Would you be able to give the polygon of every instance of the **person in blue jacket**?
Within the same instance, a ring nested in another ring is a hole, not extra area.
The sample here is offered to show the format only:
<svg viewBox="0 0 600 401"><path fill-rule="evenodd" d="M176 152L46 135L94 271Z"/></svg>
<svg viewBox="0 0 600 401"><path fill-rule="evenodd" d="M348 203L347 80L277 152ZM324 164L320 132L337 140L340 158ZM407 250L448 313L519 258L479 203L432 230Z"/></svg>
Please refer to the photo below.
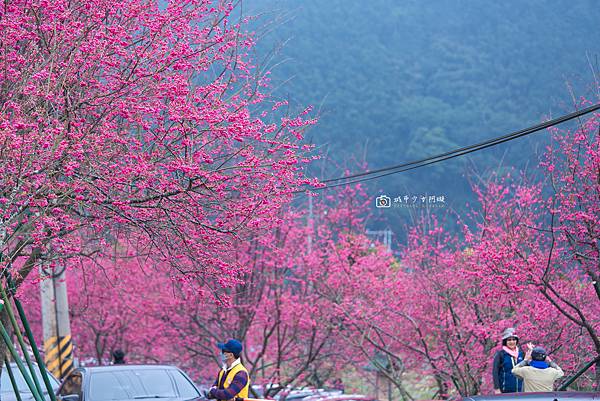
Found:
<svg viewBox="0 0 600 401"><path fill-rule="evenodd" d="M518 348L519 339L515 332L514 328L507 328L502 335L502 350L497 351L494 357L493 366L493 371L494 393L515 393L523 391L523 380L512 374L512 369L524 359L524 352Z"/></svg>

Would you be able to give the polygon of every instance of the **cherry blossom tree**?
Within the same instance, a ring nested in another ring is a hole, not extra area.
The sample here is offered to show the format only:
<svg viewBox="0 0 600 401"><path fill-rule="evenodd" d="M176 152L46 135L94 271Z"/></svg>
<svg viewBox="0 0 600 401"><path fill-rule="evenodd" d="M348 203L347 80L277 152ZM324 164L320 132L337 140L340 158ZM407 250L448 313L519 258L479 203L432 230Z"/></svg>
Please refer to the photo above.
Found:
<svg viewBox="0 0 600 401"><path fill-rule="evenodd" d="M277 227L231 248L231 260L244 267L239 280L233 284L231 280L214 298L215 302L206 302L211 287L175 274L168 264L140 254L136 244L118 243L102 257L82 260L83 265L69 271L68 284L73 336L78 358L103 363L110 361L110 352L116 348L125 349L129 361L175 362L206 383L212 381L218 364L216 342L232 337L241 339L245 345L244 360L255 383L278 383L283 388L288 385L323 385L337 377L342 366L350 361L359 366L366 360L361 354L353 358L346 337L350 335L346 323L349 317L339 305L332 301L349 290L353 280L371 280L364 272L386 271L391 263L385 250L372 247L364 232L365 195L345 190L340 194L315 201L315 212L312 221L305 211L289 208L280 214L280 222ZM31 277L21 291L37 291ZM39 316L39 307L30 302L31 316ZM347 297L344 306L352 306L352 300Z"/></svg>
<svg viewBox="0 0 600 401"><path fill-rule="evenodd" d="M497 316L493 307L473 303L471 296L476 290L471 278L460 273L466 257L455 236L446 232L435 220L424 222L410 231L406 244L399 259L387 268L374 271L364 271L358 285L354 285L355 291L346 294L348 304L345 309L349 315L354 335L350 336L353 348L373 364L375 369L392 383L404 399L410 400L416 398L410 389L407 373L431 378L430 386L435 388L431 397L446 398L454 392L462 395L479 393L491 349L494 345L489 336L490 325ZM355 301L360 300L361 308L354 308Z"/></svg>
<svg viewBox="0 0 600 401"><path fill-rule="evenodd" d="M411 397L402 383L403 373L414 371L434 377L440 397L455 392L463 395L491 391L490 365L499 342L499 335L505 327L517 326L522 340L544 345L568 372L573 372L599 354L596 345L600 312L597 287L598 257L597 251L599 146L597 115L581 122L576 131L554 130L556 147L550 148L541 167L548 175L551 194L545 182L536 182L527 177L493 179L476 189L482 209L472 211L472 219L458 218L464 225L464 233L448 233L434 221L424 221L412 230L399 262L398 273L376 277L362 276L360 281L369 283L357 292L346 294L352 301L367 296L367 313L353 315L352 322L357 334L353 345L362 352L382 355L378 368L393 382L405 399ZM578 388L587 388L586 380L579 380ZM378 298L377 293L386 294Z"/></svg>
<svg viewBox="0 0 600 401"><path fill-rule="evenodd" d="M150 321L145 332L129 330L144 312L144 304L134 302L134 292L157 265L159 274L175 280L182 280L208 297L239 281L244 270L228 253L232 245L276 224L279 212L299 186L309 182L303 175L303 166L310 161L309 146L301 144L303 130L314 123L308 109L288 114L287 104L267 98L268 81L248 56L254 40L245 30L234 1L192 0L178 1L126 0L78 0L74 1L20 0L5 2L0 10L0 269L10 270L19 286L40 266L81 266L91 271L73 273L72 278L85 281L93 290L72 310L80 325L79 348L101 360L113 345L105 342L109 335L137 351L132 339L154 342ZM108 260L114 247L125 244L129 253L114 257L123 269L110 272ZM122 256L146 258L143 269L133 262L122 263ZM115 283L114 292L106 291L106 285ZM112 305L103 314L98 305Z"/></svg>
<svg viewBox="0 0 600 401"><path fill-rule="evenodd" d="M215 343L229 337L237 337L245 343L244 360L255 383L278 383L280 389L290 385L306 384L323 385L336 373L349 352L345 341L344 314L322 294L324 281L333 279L342 268L348 278L361 279L358 268L355 275L348 272L348 264L370 265L374 270L386 263L387 258L381 258L381 262L373 263L382 250L366 252L371 244L363 234L364 226L359 216L364 210L364 199L360 200L352 191L315 201L315 214L312 222L306 212L291 210L284 214L280 225L268 235L257 238L232 251L240 262L248 268L244 280L229 289L231 304L217 304L213 307L187 301L188 307L168 314L170 322L179 333L178 340L185 348L189 358L214 361L216 354ZM215 372L210 369L199 373L210 379ZM360 253L373 253L371 259L361 258ZM348 202L349 198L357 203L353 209Z"/></svg>
<svg viewBox="0 0 600 401"><path fill-rule="evenodd" d="M479 193L483 208L478 227L470 236L475 256L469 270L479 278L483 297L504 297L507 302L528 304L526 325L539 331L534 337L547 344L569 369L577 369L600 354L599 344L600 314L599 253L600 199L598 195L600 188L600 143L598 131L598 114L583 120L574 131L554 129L554 146L549 147L541 166L547 178L546 182L532 183L528 180L512 181L507 178L491 182ZM600 382L596 365L595 386ZM563 323L556 329L557 314ZM511 294L520 294L511 300L506 300Z"/></svg>
<svg viewBox="0 0 600 401"><path fill-rule="evenodd" d="M229 245L252 232L269 228L297 186L307 182L301 170L308 147L299 144L304 129L313 122L306 109L293 118L280 111L285 102L271 102L265 95L266 80L260 76L247 55L254 42L237 17L233 1L190 0L165 2L144 0L110 1L20 1L7 2L0 10L1 49L0 112L0 249L3 267L12 266L20 283L39 262L54 264L74 256L88 257L100 254L117 241L135 245L137 252L167 264L191 280L201 280L215 289L237 279L239 267L228 255Z"/></svg>

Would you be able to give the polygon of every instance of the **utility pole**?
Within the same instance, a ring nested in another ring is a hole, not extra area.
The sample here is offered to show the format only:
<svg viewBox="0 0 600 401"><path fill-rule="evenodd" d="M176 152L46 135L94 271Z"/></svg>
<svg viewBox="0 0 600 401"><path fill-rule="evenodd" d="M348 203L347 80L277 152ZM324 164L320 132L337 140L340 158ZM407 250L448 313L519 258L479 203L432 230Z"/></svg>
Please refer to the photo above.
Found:
<svg viewBox="0 0 600 401"><path fill-rule="evenodd" d="M311 195L309 193L308 198L309 207L308 226L307 248L307 252L309 255L312 251L312 246L313 238L312 238L314 227L314 223L313 218L314 220L313 211L313 200Z"/></svg>
<svg viewBox="0 0 600 401"><path fill-rule="evenodd" d="M40 269L42 279L40 284L42 311L43 334L44 340L45 362L47 367L56 378L63 380L70 372L73 368L72 344L70 327L65 270L65 266L49 267L46 269L43 265Z"/></svg>
<svg viewBox="0 0 600 401"><path fill-rule="evenodd" d="M391 229L386 229L384 230L366 230L366 235L378 241L381 239L383 244L390 253L392 250L392 237L393 233Z"/></svg>

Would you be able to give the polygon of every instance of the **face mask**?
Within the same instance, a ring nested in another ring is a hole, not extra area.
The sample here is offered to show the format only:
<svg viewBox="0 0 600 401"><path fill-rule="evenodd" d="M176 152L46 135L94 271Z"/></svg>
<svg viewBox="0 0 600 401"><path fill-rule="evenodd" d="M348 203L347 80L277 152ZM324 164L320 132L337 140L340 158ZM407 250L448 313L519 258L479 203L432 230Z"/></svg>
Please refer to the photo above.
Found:
<svg viewBox="0 0 600 401"><path fill-rule="evenodd" d="M227 360L227 359L225 355L226 354L221 353L220 358L223 366L224 365L225 367Z"/></svg>

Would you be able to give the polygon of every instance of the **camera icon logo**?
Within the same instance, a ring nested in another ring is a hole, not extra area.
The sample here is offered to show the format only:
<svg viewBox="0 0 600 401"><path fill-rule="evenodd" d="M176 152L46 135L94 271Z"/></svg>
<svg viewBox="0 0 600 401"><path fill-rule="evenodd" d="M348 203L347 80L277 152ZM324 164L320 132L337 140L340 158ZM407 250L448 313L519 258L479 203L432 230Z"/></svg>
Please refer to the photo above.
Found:
<svg viewBox="0 0 600 401"><path fill-rule="evenodd" d="M391 206L391 198L385 195L381 195L381 196L376 197L376 207L379 208L390 208Z"/></svg>

